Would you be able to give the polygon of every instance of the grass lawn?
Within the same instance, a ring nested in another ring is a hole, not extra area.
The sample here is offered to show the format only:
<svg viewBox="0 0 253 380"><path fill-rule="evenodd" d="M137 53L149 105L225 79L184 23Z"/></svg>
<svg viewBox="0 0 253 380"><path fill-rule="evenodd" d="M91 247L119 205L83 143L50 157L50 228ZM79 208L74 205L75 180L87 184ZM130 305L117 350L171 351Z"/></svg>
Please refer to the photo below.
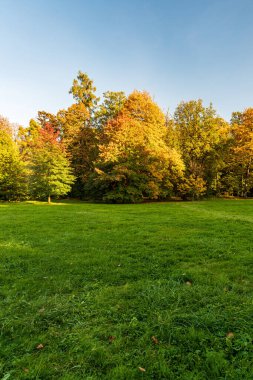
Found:
<svg viewBox="0 0 253 380"><path fill-rule="evenodd" d="M117 379L198 379L253 379L253 200L217 200L197 202L154 203L138 205L107 205L70 202L49 205L41 203L0 204L0 380L35 379Z"/></svg>

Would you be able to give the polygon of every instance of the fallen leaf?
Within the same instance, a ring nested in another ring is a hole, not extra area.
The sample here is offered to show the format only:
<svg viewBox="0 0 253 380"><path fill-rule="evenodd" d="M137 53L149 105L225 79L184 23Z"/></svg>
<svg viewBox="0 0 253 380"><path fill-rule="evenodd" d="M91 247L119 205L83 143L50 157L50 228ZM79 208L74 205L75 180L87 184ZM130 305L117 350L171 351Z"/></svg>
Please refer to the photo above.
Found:
<svg viewBox="0 0 253 380"><path fill-rule="evenodd" d="M188 286L192 286L192 282L191 281L187 281L184 283Z"/></svg>
<svg viewBox="0 0 253 380"><path fill-rule="evenodd" d="M138 368L141 372L145 372L147 371L143 368L142 367L138 367Z"/></svg>
<svg viewBox="0 0 253 380"><path fill-rule="evenodd" d="M43 349L44 347L44 345L43 344L39 344L39 346L38 344L36 348L39 350Z"/></svg>
<svg viewBox="0 0 253 380"><path fill-rule="evenodd" d="M158 339L154 336L152 336L151 339L154 344L159 344L159 343Z"/></svg>
<svg viewBox="0 0 253 380"><path fill-rule="evenodd" d="M232 332L228 332L226 335L226 337L230 339L234 338L234 333Z"/></svg>
<svg viewBox="0 0 253 380"><path fill-rule="evenodd" d="M29 371L29 369L27 368L23 368L23 371L26 373L30 372Z"/></svg>
<svg viewBox="0 0 253 380"><path fill-rule="evenodd" d="M110 336L108 337L109 343L111 343L117 338L114 336Z"/></svg>

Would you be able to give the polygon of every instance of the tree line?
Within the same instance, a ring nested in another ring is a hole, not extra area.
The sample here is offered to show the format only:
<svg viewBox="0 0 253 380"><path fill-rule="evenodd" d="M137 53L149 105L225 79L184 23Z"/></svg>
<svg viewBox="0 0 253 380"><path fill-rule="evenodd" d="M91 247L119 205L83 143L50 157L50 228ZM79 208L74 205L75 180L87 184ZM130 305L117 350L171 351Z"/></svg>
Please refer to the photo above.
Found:
<svg viewBox="0 0 253 380"><path fill-rule="evenodd" d="M139 202L145 200L165 200L175 196L184 199L195 199L208 196L234 196L247 197L253 195L253 108L246 109L242 112L234 112L229 123L217 115L211 104L206 108L201 100L192 100L180 103L172 116L163 112L147 92L134 91L127 97L124 92L105 92L101 101L97 96L94 84L87 74L79 72L70 89L74 102L68 109L59 110L56 115L40 110L36 120L32 119L27 127L19 127L17 131L7 119L0 117L0 199L7 200L36 199L48 199L49 203L52 197L61 197L67 195L84 199L91 199L108 202Z"/></svg>

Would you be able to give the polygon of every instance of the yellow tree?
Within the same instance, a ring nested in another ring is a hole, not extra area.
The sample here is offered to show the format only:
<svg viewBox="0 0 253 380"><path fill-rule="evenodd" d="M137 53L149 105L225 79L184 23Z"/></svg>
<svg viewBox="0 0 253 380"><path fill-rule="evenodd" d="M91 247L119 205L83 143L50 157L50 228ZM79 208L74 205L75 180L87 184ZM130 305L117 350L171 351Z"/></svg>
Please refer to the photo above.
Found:
<svg viewBox="0 0 253 380"><path fill-rule="evenodd" d="M77 180L72 191L74 195L82 196L84 191L84 186L88 178L94 170L94 161L96 160L98 152L98 132L92 125L89 111L82 101L71 106L66 110L62 110L58 112L57 117L62 133L62 142L66 148L67 152Z"/></svg>
<svg viewBox="0 0 253 380"><path fill-rule="evenodd" d="M97 185L98 193L102 195L104 200L120 202L132 202L139 201L143 199L156 199L166 197L172 192L176 178L182 175L184 166L178 153L166 145L166 134L165 117L163 113L157 105L146 92L142 92L134 91L126 100L123 107L118 116L110 120L104 128L99 147L99 155L96 167L96 174L93 179L93 184Z"/></svg>
<svg viewBox="0 0 253 380"><path fill-rule="evenodd" d="M17 144L14 141L12 137L12 127L8 120L0 116L0 197L7 200L14 199L23 198L27 196L27 173L26 168L24 163L21 159Z"/></svg>
<svg viewBox="0 0 253 380"><path fill-rule="evenodd" d="M233 139L233 145L231 149L232 158L232 166L233 174L237 179L239 195L243 196L247 196L250 191L253 187L253 108L247 108L244 112L240 113L233 113L231 123L231 128Z"/></svg>
<svg viewBox="0 0 253 380"><path fill-rule="evenodd" d="M222 148L228 138L229 126L223 119L217 116L215 111L212 106L204 107L201 100L193 100L188 102L181 102L178 106L174 114L175 128L179 147L186 167L185 180L179 187L182 195L186 196L197 197L207 192L213 191L217 192L219 179L223 167L223 163L221 159L222 155Z"/></svg>
<svg viewBox="0 0 253 380"><path fill-rule="evenodd" d="M125 96L124 92L118 92L108 91L103 94L103 101L98 107L95 113L94 118L94 124L97 129L101 131L106 125L108 121L116 117L120 112L121 111L126 100L126 96Z"/></svg>

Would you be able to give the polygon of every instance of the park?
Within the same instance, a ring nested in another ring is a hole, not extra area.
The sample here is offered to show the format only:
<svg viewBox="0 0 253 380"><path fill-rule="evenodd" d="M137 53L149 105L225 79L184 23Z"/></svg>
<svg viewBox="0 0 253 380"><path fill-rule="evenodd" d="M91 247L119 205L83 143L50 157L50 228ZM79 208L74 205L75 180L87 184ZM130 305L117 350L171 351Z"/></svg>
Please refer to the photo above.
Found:
<svg viewBox="0 0 253 380"><path fill-rule="evenodd" d="M0 209L0 380L253 380L253 56L253 0L247 0L21 0L0 0Z"/></svg>
<svg viewBox="0 0 253 380"><path fill-rule="evenodd" d="M98 204L74 201L42 202L0 203L1 302L0 317L1 324L0 369L6 379L187 379L249 379L253 377L252 366L253 353L252 346L253 323L252 286L252 246L253 200L217 200L191 202L166 202L129 205Z"/></svg>

